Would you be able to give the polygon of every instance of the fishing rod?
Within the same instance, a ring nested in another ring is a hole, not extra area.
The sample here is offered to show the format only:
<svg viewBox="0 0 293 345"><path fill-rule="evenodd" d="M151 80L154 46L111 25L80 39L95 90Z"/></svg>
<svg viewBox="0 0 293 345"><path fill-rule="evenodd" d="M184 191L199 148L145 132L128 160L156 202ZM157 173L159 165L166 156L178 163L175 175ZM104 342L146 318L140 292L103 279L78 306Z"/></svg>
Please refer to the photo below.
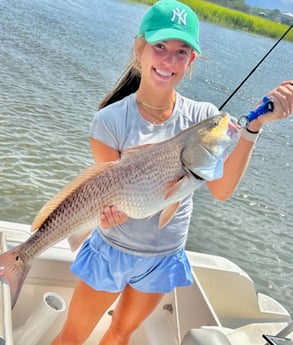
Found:
<svg viewBox="0 0 293 345"><path fill-rule="evenodd" d="M219 108L219 110L222 110L223 108L230 100L242 86L247 80L256 70L267 57L273 50L282 40L289 32L293 27L293 23L272 47L264 56L258 63L243 80L237 87L224 102Z"/></svg>

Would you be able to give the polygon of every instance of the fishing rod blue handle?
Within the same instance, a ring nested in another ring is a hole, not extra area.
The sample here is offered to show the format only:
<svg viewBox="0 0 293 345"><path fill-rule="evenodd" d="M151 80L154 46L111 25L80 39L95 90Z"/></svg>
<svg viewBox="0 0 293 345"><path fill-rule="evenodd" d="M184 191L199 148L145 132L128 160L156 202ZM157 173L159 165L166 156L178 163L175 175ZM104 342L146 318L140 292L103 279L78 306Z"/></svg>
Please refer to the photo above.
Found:
<svg viewBox="0 0 293 345"><path fill-rule="evenodd" d="M263 103L255 110L250 112L247 116L248 122L250 122L254 120L259 116L264 114L268 112L272 112L274 109L274 104L272 100L267 96L266 95L263 99Z"/></svg>
<svg viewBox="0 0 293 345"><path fill-rule="evenodd" d="M267 96L266 95L263 99L263 103L256 109L253 111L249 112L249 114L247 115L241 116L239 120L238 119L238 124L244 127L248 126L249 123L254 120L258 118L259 116L264 114L268 112L272 112L274 109L274 103L272 99Z"/></svg>

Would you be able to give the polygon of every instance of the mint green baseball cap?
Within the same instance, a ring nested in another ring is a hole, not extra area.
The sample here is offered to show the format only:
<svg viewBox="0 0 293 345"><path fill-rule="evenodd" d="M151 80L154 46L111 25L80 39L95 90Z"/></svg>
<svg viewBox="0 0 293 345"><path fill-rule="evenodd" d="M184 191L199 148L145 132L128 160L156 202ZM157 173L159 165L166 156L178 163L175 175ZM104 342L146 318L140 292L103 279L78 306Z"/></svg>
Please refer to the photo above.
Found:
<svg viewBox="0 0 293 345"><path fill-rule="evenodd" d="M147 11L142 20L139 30L138 36L143 35L148 43L154 43L174 39L183 41L192 47L197 52L201 55L201 51L199 43L199 23L198 18L194 11L188 6L176 0L159 0Z"/></svg>

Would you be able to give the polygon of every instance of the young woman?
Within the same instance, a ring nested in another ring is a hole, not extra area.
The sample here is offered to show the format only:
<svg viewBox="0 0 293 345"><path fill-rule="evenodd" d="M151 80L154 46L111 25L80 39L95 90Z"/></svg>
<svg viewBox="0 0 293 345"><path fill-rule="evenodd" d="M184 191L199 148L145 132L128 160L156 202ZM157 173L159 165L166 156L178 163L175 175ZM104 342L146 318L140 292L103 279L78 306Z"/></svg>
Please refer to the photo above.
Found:
<svg viewBox="0 0 293 345"><path fill-rule="evenodd" d="M79 279L72 298L67 319L61 332L51 345L74 345L83 344L110 305L119 297L119 301L113 315L111 324L99 344L104 345L128 345L132 333L155 308L165 293L177 287L192 284L190 267L184 251L192 209L192 195L183 200L173 219L160 231L158 227L158 214L149 219L136 220L128 218L113 205L108 205L100 219L101 225L84 244L72 266L72 271ZM197 102L182 96L175 91L175 87L188 71L196 56L201 53L198 38L198 21L194 12L184 4L174 0L162 0L153 5L144 16L134 46L134 58L115 88L102 103L95 117L91 132L90 144L95 161L101 163L119 159L122 153L126 148L143 144L159 142L172 137L193 124L218 113L218 109L210 103ZM263 123L285 118L292 112L293 90L292 82L288 80L267 94L274 100L274 112L266 114L251 122L247 130L243 130L242 135L235 148L225 161L223 178L206 183L214 198L224 200L230 197L239 183L245 171Z"/></svg>

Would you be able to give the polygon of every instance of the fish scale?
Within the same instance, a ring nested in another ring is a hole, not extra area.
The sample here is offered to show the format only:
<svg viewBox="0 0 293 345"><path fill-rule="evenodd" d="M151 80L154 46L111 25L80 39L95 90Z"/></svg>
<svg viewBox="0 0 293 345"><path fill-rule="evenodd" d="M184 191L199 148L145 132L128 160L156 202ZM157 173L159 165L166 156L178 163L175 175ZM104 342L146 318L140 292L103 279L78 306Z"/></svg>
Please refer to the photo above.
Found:
<svg viewBox="0 0 293 345"><path fill-rule="evenodd" d="M221 177L223 172L223 157L228 147L238 135L240 129L235 125L237 121L224 112L190 127L174 137L161 143L143 146L126 150L119 161L106 163L102 165L94 165L86 170L55 196L42 208L33 223L32 228L35 232L23 243L9 251L0 255L0 278L10 285L12 300L12 305L14 305L34 258L63 238L69 237L73 247L77 248L85 237L99 224L99 219L105 207L113 205L130 217L139 219L151 216L161 211L158 226L158 231L168 223L175 214L181 200L190 194L206 180L211 180Z"/></svg>

